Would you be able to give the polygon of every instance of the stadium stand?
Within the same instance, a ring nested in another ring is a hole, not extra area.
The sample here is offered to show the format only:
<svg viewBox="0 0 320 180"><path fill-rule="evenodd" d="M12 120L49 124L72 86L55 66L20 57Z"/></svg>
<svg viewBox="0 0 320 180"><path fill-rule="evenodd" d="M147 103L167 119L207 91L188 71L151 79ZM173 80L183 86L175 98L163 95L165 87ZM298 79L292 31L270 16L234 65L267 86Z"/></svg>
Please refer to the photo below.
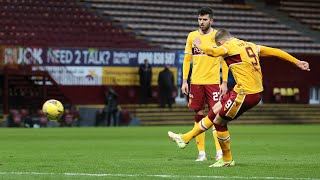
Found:
<svg viewBox="0 0 320 180"><path fill-rule="evenodd" d="M54 79L50 75L47 71L35 70L31 70L30 66L23 65L19 65L14 68L10 68L6 67L0 70L0 76L3 77L3 96L6 98L3 98L4 113L6 113L13 108L17 109L26 106L26 101L30 108L34 108L41 107L41 104L47 99L56 99L62 102L66 103L70 103L70 101L63 93L60 87Z"/></svg>
<svg viewBox="0 0 320 180"><path fill-rule="evenodd" d="M215 1L176 1L164 0L160 1L138 0L81 0L86 4L93 9L95 9L114 21L122 23L128 29L130 29L137 33L137 35L145 37L149 41L166 49L177 50L184 50L185 40L189 31L198 27L197 23L195 19L197 9L204 6L208 6L214 9L215 17L215 28L226 28L231 31L234 35L240 38L257 43L280 48L291 53L320 53L320 43L314 42L312 38L304 36L298 31L278 22L275 18L271 17L267 14L256 9L255 6L238 4L229 4L219 0Z"/></svg>
<svg viewBox="0 0 320 180"><path fill-rule="evenodd" d="M5 45L36 46L44 47L45 46L82 47L129 48L153 48L148 43L143 40L138 38L130 32L126 32L119 26L91 11L87 8L78 4L77 1L62 1L50 0L46 1L40 0L0 0L0 44Z"/></svg>
<svg viewBox="0 0 320 180"><path fill-rule="evenodd" d="M318 110L320 107L319 105L293 104L260 104L247 112L240 116L238 120L232 121L231 125L232 124L288 124L286 123L295 124L311 124L320 123L320 114ZM164 109L155 104L149 104L148 106L144 107L137 106L135 107L131 105L127 106L121 105L126 108L131 109L133 114L141 120L141 125L145 126L164 125L193 125L193 121L189 118L193 116L193 111L189 110L184 104L174 104L172 109Z"/></svg>
<svg viewBox="0 0 320 180"><path fill-rule="evenodd" d="M291 1L287 0L283 0L281 1L280 2L280 6L279 10L286 12L292 17L296 18L296 19L314 29L319 31L320 29L320 18L319 20L320 14L320 2L316 0L306 0L308 1L299 0Z"/></svg>
<svg viewBox="0 0 320 180"><path fill-rule="evenodd" d="M92 47L115 48L128 48L139 49L144 48L153 49L148 43L131 32L125 30L120 26L92 11L76 1L62 1L50 0L46 1L38 0L0 0L0 42L1 46L38 47L83 47L88 48ZM5 114L9 112L9 109L18 108L25 104L22 102L27 102L35 107L39 107L44 100L50 98L57 99L69 105L70 101L63 93L60 86L50 74L44 69L38 69L36 64L31 64L35 67L26 66L22 66L15 64L7 64L0 67L1 84L4 88L1 97L6 97L1 105ZM47 85L41 84L44 78Z"/></svg>
<svg viewBox="0 0 320 180"><path fill-rule="evenodd" d="M294 87L282 88L274 87L273 89L274 103L298 103L300 99L300 92L299 88Z"/></svg>
<svg viewBox="0 0 320 180"><path fill-rule="evenodd" d="M237 37L260 44L281 48L291 53L320 54L320 44L310 36L304 35L298 30L283 23L252 5L236 4L221 0L178 0L174 1L166 0L72 0L68 1L54 0L0 0L0 44L12 46L51 47L83 47L112 48L125 49L129 48L142 49L158 49L183 50L188 31L199 28L196 21L196 10L201 7L208 6L214 9L215 15L215 29L226 28ZM27 66L23 67L15 66L8 69L0 69L0 85L6 85L0 95L4 99L4 104L0 104L6 110L0 113L8 114L12 121L12 126L20 126L23 121L23 101L38 108L45 99L52 98L60 100L65 104L70 103L61 88L49 74L44 70L31 69ZM318 105L287 104L278 105L272 104L263 104L242 116L243 121L235 121L234 123L256 124L261 123L320 123L319 119ZM161 109L156 105L150 105L143 107L132 105L123 105L126 122L128 124L130 112L140 119L143 125L191 125L190 117L194 116L193 112L187 109L186 105L175 104L172 110ZM305 23L309 23L313 29L320 29L319 14L319 2L315 0L302 1L296 0L294 2L282 0L281 5L282 11L286 12ZM44 128L49 122L41 112L37 111L38 120ZM127 103L134 99L136 91L126 88L124 93L129 93ZM77 123L79 116L75 115L71 122ZM279 89L279 94L281 99L280 89L288 86L277 85ZM3 119L7 116L0 115L0 122ZM288 87L286 93L292 94ZM81 83L81 78L76 80Z"/></svg>

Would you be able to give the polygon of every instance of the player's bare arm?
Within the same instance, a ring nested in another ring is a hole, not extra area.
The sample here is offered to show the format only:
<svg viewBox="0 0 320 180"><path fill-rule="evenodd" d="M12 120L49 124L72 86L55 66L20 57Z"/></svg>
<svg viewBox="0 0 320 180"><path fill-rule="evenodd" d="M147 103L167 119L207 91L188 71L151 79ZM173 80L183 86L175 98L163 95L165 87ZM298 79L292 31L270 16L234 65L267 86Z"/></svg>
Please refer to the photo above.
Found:
<svg viewBox="0 0 320 180"><path fill-rule="evenodd" d="M227 54L227 50L222 46L216 47L209 47L211 46L205 47L204 44L203 46L199 37L198 37L193 40L194 47L195 46L209 56L217 57L226 55Z"/></svg>
<svg viewBox="0 0 320 180"><path fill-rule="evenodd" d="M198 37L197 37L193 40L193 44L197 47L200 47L201 43L201 39Z"/></svg>
<svg viewBox="0 0 320 180"><path fill-rule="evenodd" d="M228 82L224 81L220 84L220 95L221 97L226 94L228 89L227 87L227 83Z"/></svg>
<svg viewBox="0 0 320 180"><path fill-rule="evenodd" d="M221 97L227 93L228 89L227 85L228 77L229 68L225 60L221 57L222 73L222 84L220 86L220 97Z"/></svg>
<svg viewBox="0 0 320 180"><path fill-rule="evenodd" d="M305 61L301 61L292 56L286 52L277 48L273 48L265 46L261 46L260 49L260 56L274 56L279 57L279 58L290 62L295 64L296 66L302 70L309 71L310 71L309 63Z"/></svg>
<svg viewBox="0 0 320 180"><path fill-rule="evenodd" d="M227 93L228 89L227 82L228 82L228 78L229 68L225 60L221 57L220 60L221 58L222 75L222 84L220 86L220 97L221 97Z"/></svg>
<svg viewBox="0 0 320 180"><path fill-rule="evenodd" d="M226 94L228 90L227 83L228 82L224 81L220 84L220 97L221 97Z"/></svg>
<svg viewBox="0 0 320 180"><path fill-rule="evenodd" d="M181 90L183 94L188 95L189 91L188 84L186 79L184 79L181 87Z"/></svg>

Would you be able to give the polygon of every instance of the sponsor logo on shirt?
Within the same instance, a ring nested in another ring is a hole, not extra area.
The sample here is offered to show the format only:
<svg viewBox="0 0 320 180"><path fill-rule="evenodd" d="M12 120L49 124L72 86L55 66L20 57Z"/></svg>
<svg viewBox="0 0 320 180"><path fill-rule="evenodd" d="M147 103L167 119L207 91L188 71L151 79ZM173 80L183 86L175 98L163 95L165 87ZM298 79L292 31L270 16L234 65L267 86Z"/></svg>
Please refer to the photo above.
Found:
<svg viewBox="0 0 320 180"><path fill-rule="evenodd" d="M192 47L192 54L195 55L205 55L203 54L205 53L196 47Z"/></svg>

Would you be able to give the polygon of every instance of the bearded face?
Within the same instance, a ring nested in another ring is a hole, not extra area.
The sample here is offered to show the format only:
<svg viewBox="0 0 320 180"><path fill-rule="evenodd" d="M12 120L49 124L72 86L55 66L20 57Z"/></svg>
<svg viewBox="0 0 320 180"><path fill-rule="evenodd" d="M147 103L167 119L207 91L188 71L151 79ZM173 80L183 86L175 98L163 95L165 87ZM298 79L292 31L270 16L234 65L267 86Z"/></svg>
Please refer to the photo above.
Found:
<svg viewBox="0 0 320 180"><path fill-rule="evenodd" d="M209 30L213 23L213 19L210 19L209 15L208 14L206 15L200 15L198 16L198 20L199 28L203 31L201 32L205 33Z"/></svg>

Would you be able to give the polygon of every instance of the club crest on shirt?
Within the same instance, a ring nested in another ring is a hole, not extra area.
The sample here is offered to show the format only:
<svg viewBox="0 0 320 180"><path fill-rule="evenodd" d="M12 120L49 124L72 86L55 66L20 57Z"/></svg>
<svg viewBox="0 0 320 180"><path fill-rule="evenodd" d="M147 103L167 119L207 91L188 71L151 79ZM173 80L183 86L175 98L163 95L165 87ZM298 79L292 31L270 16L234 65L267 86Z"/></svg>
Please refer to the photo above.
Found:
<svg viewBox="0 0 320 180"><path fill-rule="evenodd" d="M192 47L192 53L193 55L197 55L204 54L204 52L200 50L200 49L196 47Z"/></svg>

